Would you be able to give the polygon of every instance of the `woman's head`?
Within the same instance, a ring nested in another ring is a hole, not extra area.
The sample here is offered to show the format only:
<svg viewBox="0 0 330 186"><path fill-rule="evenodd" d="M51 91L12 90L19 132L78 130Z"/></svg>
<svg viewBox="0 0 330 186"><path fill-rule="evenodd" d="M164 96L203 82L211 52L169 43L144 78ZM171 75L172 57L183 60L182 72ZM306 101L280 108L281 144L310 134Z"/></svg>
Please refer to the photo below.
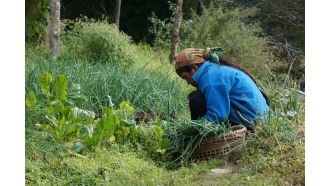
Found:
<svg viewBox="0 0 330 186"><path fill-rule="evenodd" d="M218 51L222 51L225 49L221 48L207 48L206 50L202 49L194 48L187 48L178 54L177 59L175 64L175 68L177 72L180 71L181 68L187 66L194 64L203 64L204 62L209 60L218 63L219 61L219 57L213 52Z"/></svg>
<svg viewBox="0 0 330 186"><path fill-rule="evenodd" d="M204 63L205 61L204 55L204 51L203 49L193 48L188 48L179 53L176 60L175 65L175 70L177 71L183 67L193 64Z"/></svg>
<svg viewBox="0 0 330 186"><path fill-rule="evenodd" d="M196 87L197 86L195 82L193 81L192 77L199 67L200 66L205 62L204 54L204 50L203 49L193 48L188 48L179 53L175 64L175 68L176 72L181 78L186 80L188 84L189 84Z"/></svg>

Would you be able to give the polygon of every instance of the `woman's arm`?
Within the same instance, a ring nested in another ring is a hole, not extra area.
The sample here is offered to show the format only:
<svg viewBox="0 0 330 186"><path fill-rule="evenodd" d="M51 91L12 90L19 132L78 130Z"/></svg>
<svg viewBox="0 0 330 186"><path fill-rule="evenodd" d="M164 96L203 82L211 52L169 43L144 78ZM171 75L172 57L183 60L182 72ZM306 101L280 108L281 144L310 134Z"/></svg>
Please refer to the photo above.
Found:
<svg viewBox="0 0 330 186"><path fill-rule="evenodd" d="M201 91L205 97L207 105L207 113L200 119L206 119L215 122L223 122L227 121L229 116L230 110L230 105L229 90L227 86L225 85L206 85L208 86L204 87Z"/></svg>

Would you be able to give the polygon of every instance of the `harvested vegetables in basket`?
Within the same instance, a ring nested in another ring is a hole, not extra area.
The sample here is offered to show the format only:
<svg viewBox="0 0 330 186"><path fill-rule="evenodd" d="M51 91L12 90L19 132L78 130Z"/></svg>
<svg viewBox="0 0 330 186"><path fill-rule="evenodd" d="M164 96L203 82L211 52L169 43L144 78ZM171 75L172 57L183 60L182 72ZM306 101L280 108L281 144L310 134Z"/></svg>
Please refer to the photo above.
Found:
<svg viewBox="0 0 330 186"><path fill-rule="evenodd" d="M246 128L244 127L239 130L239 133L235 132L236 136L235 138L232 131L234 129L229 125L224 123L218 124L204 120L202 121L197 121L186 120L178 122L166 122L161 125L164 130L164 136L170 140L170 144L168 148L167 147L167 152L171 154L175 157L173 161L183 161L185 162L192 158L198 160L204 160L216 156L220 156L228 153L230 149L232 149L239 145L243 142L242 137L245 139ZM229 137L229 133L232 138L230 142L231 145L226 144L228 142L226 137ZM208 143L213 137L217 137L213 144ZM222 148L227 146L228 150L222 150ZM236 142L234 140L240 138L240 140Z"/></svg>

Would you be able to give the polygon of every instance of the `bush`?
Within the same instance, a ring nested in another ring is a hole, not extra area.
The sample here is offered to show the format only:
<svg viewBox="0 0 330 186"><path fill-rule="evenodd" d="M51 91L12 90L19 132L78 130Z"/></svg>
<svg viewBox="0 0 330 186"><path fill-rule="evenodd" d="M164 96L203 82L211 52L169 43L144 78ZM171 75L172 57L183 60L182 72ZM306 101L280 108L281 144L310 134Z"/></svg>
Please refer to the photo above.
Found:
<svg viewBox="0 0 330 186"><path fill-rule="evenodd" d="M257 23L253 24L245 24L247 18L257 13L257 9L251 8L242 10L236 9L223 11L221 7L214 7L216 6L206 9L204 14L200 16L195 13L191 13L192 18L188 20L183 20L180 29L180 40L177 53L178 52L186 48L224 47L225 49L224 54L230 55L236 58L239 63L253 73L258 78L263 78L269 74L269 64L277 63L273 55L269 52L270 50L267 46L267 39L263 37L260 37L261 29ZM153 22L153 26L148 30L157 36L154 41L154 46L161 48L170 48L171 38L169 35L169 30L173 30L173 23L172 19L166 20L159 20L154 16L149 19Z"/></svg>
<svg viewBox="0 0 330 186"><path fill-rule="evenodd" d="M74 52L76 56L83 59L87 59L94 63L99 62L111 62L111 64L115 64L126 67L134 63L137 59L135 46L132 45L130 37L123 33L118 30L117 26L113 24L109 24L104 21L97 21L84 17L73 21L67 21L62 24L62 38L63 44L66 49L65 52Z"/></svg>
<svg viewBox="0 0 330 186"><path fill-rule="evenodd" d="M266 39L258 36L261 30L258 24L253 24L247 25L244 21L246 18L256 13L257 9L232 10L224 12L221 8L209 8L202 16L198 16L195 14L191 20L182 24L180 36L181 36L181 41L179 46L180 50L192 47L202 48L213 47L224 47L225 51L222 53L235 57L239 63L250 71L259 78L261 78L268 74L269 69L267 64L271 62L272 58L271 54L267 50Z"/></svg>

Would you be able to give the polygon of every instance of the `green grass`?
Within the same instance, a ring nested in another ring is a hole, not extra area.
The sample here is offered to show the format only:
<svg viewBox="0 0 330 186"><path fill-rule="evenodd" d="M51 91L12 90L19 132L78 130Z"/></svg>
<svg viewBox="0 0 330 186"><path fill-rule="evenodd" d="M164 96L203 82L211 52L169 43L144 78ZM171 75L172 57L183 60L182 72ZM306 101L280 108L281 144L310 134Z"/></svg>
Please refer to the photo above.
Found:
<svg viewBox="0 0 330 186"><path fill-rule="evenodd" d="M182 168L175 171L171 171L161 167L156 166L151 160L142 159L136 156L136 153L132 152L120 153L111 151L107 149L101 149L94 153L89 153L85 156L77 155L65 151L57 144L50 143L46 138L40 137L34 137L39 139L38 144L28 141L26 144L27 151L29 152L26 156L26 181L27 185L49 185L53 184L62 185L159 185L163 184L168 185L171 183L176 184L188 184L191 178L200 173L208 170L224 163L224 161L216 160L206 163L202 163L198 166L196 165L190 168ZM33 136L43 135L35 133ZM48 147L47 151L43 150L46 146ZM34 155L30 152L36 152Z"/></svg>
<svg viewBox="0 0 330 186"><path fill-rule="evenodd" d="M108 96L111 96L113 101L116 105L125 100L130 100L132 105L137 109L146 111L149 108L167 113L175 113L183 111L187 112L183 109L186 103L186 93L179 90L181 81L171 79L171 72L164 72L162 66L159 65L156 69L151 70L145 66L127 69L120 68L107 63L101 64L91 64L86 61L81 61L73 63L69 61L61 60L58 62L50 62L46 63L41 61L27 66L26 69L26 93L33 91L35 92L37 98L41 98L41 91L36 86L36 78L48 70L55 78L62 73L67 76L69 82L69 86L76 84L80 85L82 95L87 95L88 100L79 102L80 107L96 111L103 106L108 106ZM178 102L174 100L181 100Z"/></svg>

